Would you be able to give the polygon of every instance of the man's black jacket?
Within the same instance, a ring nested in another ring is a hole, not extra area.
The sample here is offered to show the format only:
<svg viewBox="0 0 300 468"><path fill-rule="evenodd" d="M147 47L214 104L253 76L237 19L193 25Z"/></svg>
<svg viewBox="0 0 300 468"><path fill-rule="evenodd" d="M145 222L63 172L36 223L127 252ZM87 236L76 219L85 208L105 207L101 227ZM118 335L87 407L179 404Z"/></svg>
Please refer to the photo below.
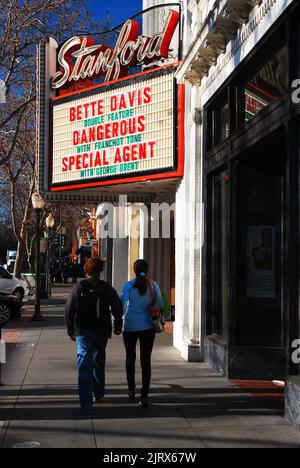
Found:
<svg viewBox="0 0 300 468"><path fill-rule="evenodd" d="M101 312L104 316L104 320L97 330L93 327L85 326L84 331L81 327L77 319L79 296L84 284L86 284L87 280L81 281L74 286L67 301L65 311L65 319L69 336L77 336L82 334L88 330L96 331L100 335L111 339L112 333L112 314L114 318L114 330L118 331L122 330L123 322L123 308L122 303L116 291L106 282L96 279L92 279L87 281L92 285L90 286L99 288L101 292Z"/></svg>

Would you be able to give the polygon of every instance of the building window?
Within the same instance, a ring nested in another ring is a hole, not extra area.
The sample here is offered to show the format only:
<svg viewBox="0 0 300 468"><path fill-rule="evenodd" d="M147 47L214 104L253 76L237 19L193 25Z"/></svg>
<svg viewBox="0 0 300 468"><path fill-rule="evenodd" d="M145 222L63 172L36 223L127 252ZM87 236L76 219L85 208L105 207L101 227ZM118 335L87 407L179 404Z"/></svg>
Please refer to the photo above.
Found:
<svg viewBox="0 0 300 468"><path fill-rule="evenodd" d="M223 142L229 135L229 107L227 95L227 89L224 94L218 100L214 106L212 111L213 117L213 123L212 127L213 131L213 142L215 146Z"/></svg>
<svg viewBox="0 0 300 468"><path fill-rule="evenodd" d="M287 65L287 48L285 47L275 54L266 62L248 79L242 88L245 111L244 116L245 122L249 122L258 114L272 103L285 94L287 87L287 79L286 75Z"/></svg>
<svg viewBox="0 0 300 468"><path fill-rule="evenodd" d="M220 137L221 141L225 140L229 135L229 109L228 102L226 102L220 110Z"/></svg>
<svg viewBox="0 0 300 468"><path fill-rule="evenodd" d="M228 264L227 266L228 252L227 230L228 210L228 186L226 180L227 173L223 172L213 177L212 196L212 227L211 264L212 279L211 302L211 309L212 313L210 326L212 334L223 336L227 334L227 309L228 299L227 276Z"/></svg>

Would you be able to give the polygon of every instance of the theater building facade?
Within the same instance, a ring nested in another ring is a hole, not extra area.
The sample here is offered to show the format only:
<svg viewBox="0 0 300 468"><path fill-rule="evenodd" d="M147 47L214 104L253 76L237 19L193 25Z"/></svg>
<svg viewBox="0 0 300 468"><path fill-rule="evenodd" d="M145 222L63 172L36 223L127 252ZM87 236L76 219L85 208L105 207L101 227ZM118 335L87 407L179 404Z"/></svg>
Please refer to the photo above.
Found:
<svg viewBox="0 0 300 468"><path fill-rule="evenodd" d="M89 38L72 38L60 47L51 38L40 47L39 180L40 191L48 200L98 204L98 230L103 256L107 258L106 278L118 289L133 275L132 264L138 258L146 258L150 264L151 275L160 282L167 301L175 310L173 343L186 360L206 362L230 379L286 381L286 414L290 421L300 426L299 404L300 378L296 342L299 338L299 264L300 52L300 8L298 0L187 0L171 3L146 0L143 8L161 7L150 11L152 20L143 15L142 35L136 22L128 21L120 31L115 50L97 47ZM151 205L165 203L170 209L169 235L150 236L152 222L161 222L161 212L151 213ZM109 201L113 206L113 233L103 238L103 207ZM106 75L104 83L93 83L93 74ZM141 66L137 73L125 76L130 65ZM155 36L151 37L151 21L154 21ZM88 49L92 51L89 58L84 58Z"/></svg>

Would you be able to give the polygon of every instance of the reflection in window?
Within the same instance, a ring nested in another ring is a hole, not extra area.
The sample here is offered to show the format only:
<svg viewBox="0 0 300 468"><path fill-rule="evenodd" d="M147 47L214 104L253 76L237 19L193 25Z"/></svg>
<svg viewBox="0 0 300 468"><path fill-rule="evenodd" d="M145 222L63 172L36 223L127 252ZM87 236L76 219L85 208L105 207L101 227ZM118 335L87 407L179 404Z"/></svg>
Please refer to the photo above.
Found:
<svg viewBox="0 0 300 468"><path fill-rule="evenodd" d="M286 76L287 60L287 52L285 47L277 53L266 63L259 70L247 83L244 90L245 96L245 121L247 122L253 119L258 113L284 94L287 88Z"/></svg>
<svg viewBox="0 0 300 468"><path fill-rule="evenodd" d="M214 110L214 131L213 129L214 137L214 144L216 145L223 142L229 135L229 108L228 104L227 93L225 92L221 99L216 102Z"/></svg>
<svg viewBox="0 0 300 468"><path fill-rule="evenodd" d="M221 109L220 114L221 135L221 141L225 140L229 135L229 107L227 102Z"/></svg>

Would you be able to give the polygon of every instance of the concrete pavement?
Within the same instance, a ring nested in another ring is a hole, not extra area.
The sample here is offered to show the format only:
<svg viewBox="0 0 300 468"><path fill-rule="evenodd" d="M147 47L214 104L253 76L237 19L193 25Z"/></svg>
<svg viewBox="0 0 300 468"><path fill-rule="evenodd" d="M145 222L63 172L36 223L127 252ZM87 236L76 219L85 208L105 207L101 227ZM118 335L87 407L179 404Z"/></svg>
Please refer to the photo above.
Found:
<svg viewBox="0 0 300 468"><path fill-rule="evenodd" d="M30 323L26 317L18 324L18 340L10 351L8 364L3 369L3 380L6 385L0 389L0 443L3 448L10 448L19 443L38 442L42 448L205 448L294 447L300 448L300 431L286 423L281 413L282 403L282 389L270 386L269 390L262 386L235 384L227 381L204 364L186 363L172 346L172 338L170 332L158 337L153 358L153 382L151 398L152 404L149 409L140 409L136 403L128 402L124 364L124 352L122 340L116 337L109 343L107 365L107 395L103 403L95 407L93 418L81 418L78 407L75 345L69 342L66 336L63 318L63 306L68 289L64 286L54 289L54 300L43 308L45 323ZM27 306L27 313L32 311Z"/></svg>

